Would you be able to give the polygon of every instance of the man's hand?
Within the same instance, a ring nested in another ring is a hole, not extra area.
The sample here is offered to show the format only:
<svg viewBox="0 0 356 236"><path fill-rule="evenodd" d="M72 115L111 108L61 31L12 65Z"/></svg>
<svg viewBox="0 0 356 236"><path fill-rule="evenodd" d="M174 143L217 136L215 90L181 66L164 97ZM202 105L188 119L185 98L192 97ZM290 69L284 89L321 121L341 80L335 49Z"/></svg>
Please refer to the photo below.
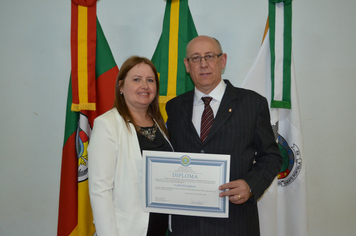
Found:
<svg viewBox="0 0 356 236"><path fill-rule="evenodd" d="M221 185L219 188L220 191L227 190L225 191L220 193L219 196L222 197L229 196L229 199L232 203L237 204L241 204L247 201L250 197L250 188L248 184L247 184L245 180L240 179L238 180L232 181L228 183Z"/></svg>

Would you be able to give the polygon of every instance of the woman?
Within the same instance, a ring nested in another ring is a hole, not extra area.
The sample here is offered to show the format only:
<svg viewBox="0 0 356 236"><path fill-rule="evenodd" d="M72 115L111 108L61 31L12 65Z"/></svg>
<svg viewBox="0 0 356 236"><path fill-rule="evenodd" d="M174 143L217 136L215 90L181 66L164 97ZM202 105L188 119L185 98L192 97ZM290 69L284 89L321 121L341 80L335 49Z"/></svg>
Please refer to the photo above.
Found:
<svg viewBox="0 0 356 236"><path fill-rule="evenodd" d="M142 150L150 150L173 151L167 137L167 131L159 109L157 92L159 91L158 74L152 62L146 58L134 56L126 60L120 69L116 83L115 99L114 108L95 119L88 150L89 166L89 191L94 220L98 236L115 235L130 235L134 236L153 235L165 235L168 225L168 216L164 214L147 213L142 211L140 199Z"/></svg>

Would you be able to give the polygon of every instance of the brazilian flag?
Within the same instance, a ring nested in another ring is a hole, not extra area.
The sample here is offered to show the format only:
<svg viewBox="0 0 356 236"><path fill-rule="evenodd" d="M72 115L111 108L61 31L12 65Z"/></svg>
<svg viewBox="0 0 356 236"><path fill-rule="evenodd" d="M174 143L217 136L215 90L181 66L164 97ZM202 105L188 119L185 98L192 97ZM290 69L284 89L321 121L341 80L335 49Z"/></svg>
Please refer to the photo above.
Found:
<svg viewBox="0 0 356 236"><path fill-rule="evenodd" d="M166 103L171 99L192 89L194 86L189 74L185 71L184 60L186 56L186 47L189 41L198 35L192 17L188 4L188 0L167 0L164 17L162 33L152 59L152 61L156 67L159 74L160 80L159 102L162 115L165 121L167 120L167 115L165 109Z"/></svg>

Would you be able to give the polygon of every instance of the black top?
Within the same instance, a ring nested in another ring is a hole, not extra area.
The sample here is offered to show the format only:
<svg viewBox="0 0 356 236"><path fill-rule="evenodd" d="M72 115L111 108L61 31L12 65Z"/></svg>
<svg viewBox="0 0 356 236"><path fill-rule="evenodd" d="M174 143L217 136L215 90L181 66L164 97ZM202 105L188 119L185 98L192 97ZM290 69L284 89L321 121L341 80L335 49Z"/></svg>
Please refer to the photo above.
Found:
<svg viewBox="0 0 356 236"><path fill-rule="evenodd" d="M173 151L170 145L157 127L156 130L154 139L152 141L147 137L143 135L138 131L137 134L141 151L144 150L167 151ZM165 236L168 228L168 215L166 214L154 213L150 213L149 219L149 223L148 227L147 236ZM148 131L150 134L155 125L151 127L141 127L141 131Z"/></svg>
<svg viewBox="0 0 356 236"><path fill-rule="evenodd" d="M170 145L166 139L164 137L160 131L158 127L157 126L157 131L156 131L154 140L152 141L148 138L141 134L142 133L137 132L138 136L139 143L141 151L141 155L142 154L142 150L146 150L165 151L172 151L172 149ZM151 127L141 127L142 130L149 130L154 129L155 125Z"/></svg>

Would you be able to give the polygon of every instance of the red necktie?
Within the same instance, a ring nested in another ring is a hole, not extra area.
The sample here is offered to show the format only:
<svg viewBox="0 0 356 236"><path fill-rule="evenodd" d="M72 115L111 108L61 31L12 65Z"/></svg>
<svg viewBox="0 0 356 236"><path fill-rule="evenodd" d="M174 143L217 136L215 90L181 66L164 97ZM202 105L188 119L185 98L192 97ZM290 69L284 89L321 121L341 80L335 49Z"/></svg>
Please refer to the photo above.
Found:
<svg viewBox="0 0 356 236"><path fill-rule="evenodd" d="M210 105L210 103L212 99L212 97L202 97L205 107L204 108L203 115L202 113L201 126L200 137L203 144L212 126L214 119L214 117L212 109Z"/></svg>

